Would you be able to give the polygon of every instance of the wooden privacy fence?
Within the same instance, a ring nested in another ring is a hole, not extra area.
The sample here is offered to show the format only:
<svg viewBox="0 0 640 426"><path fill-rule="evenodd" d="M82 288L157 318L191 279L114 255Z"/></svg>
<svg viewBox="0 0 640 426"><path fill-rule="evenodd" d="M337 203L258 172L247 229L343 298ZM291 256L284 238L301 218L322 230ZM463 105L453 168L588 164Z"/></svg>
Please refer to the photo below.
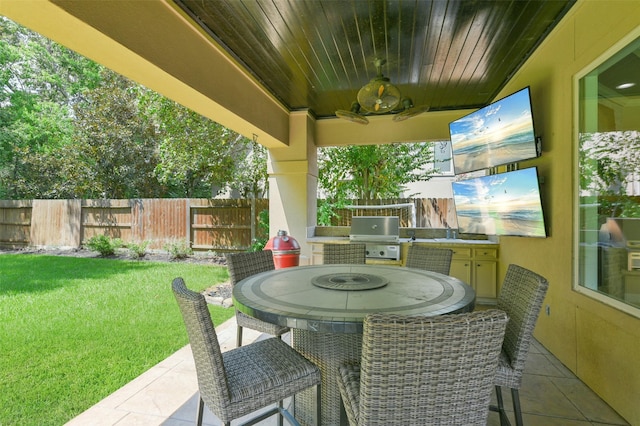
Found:
<svg viewBox="0 0 640 426"><path fill-rule="evenodd" d="M14 201L0 200L0 247L55 247L78 248L91 237L104 234L128 242L150 242L149 249L161 249L168 243L183 241L189 244L194 250L223 252L236 251L247 251L256 237L269 237L260 233L257 220L260 212L268 209L268 199L249 200L229 199L134 199L130 200L26 200ZM419 199L375 200L379 207L357 205L364 204L356 199L349 208L338 210L339 217L333 220L332 226L350 226L352 216L400 216L400 227L423 228L458 228L452 199Z"/></svg>
<svg viewBox="0 0 640 426"><path fill-rule="evenodd" d="M336 210L338 217L332 219L332 226L350 226L352 216L398 216L400 220L400 227L421 228L457 228L457 221L453 199L445 198L423 198L419 199L394 199L372 200L365 202L361 200L355 200L346 208Z"/></svg>
<svg viewBox="0 0 640 426"><path fill-rule="evenodd" d="M0 245L7 247L57 247L78 248L91 237L104 234L128 242L138 242L149 241L149 249L161 249L168 243L186 241L194 250L229 251L245 251L250 247L254 238L264 236L259 234L258 216L261 211L268 209L268 200L210 199L135 199L131 200L62 200L0 201Z"/></svg>

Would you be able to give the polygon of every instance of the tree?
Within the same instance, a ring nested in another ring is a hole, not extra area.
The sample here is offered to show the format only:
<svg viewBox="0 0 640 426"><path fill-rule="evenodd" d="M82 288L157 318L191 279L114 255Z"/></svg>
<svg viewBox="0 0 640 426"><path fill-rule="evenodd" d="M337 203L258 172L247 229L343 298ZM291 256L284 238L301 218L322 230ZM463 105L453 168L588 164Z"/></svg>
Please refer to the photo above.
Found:
<svg viewBox="0 0 640 426"><path fill-rule="evenodd" d="M405 188L406 183L429 180L433 172L433 149L430 143L417 143L415 144L396 144L334 147L321 149L319 155L319 190L327 199L319 205L318 216L318 223L327 225L335 214L335 209L342 208L348 199L357 199L366 202L376 199L397 198Z"/></svg>
<svg viewBox="0 0 640 426"><path fill-rule="evenodd" d="M433 163L433 156L431 145L427 143L399 144L336 147L321 149L319 163L319 186L329 199L360 199L366 201L385 198L397 198L404 189L404 185L411 182L430 180L431 173L426 166Z"/></svg>
<svg viewBox="0 0 640 426"><path fill-rule="evenodd" d="M233 189L245 196L262 196L266 190L266 150L254 142L79 55L4 18L0 18L0 198L123 198L168 196L209 197L222 190Z"/></svg>
<svg viewBox="0 0 640 426"><path fill-rule="evenodd" d="M267 149L258 143L244 138L243 152L237 153L235 162L236 170L233 180L230 184L230 188L239 192L240 195L245 198L262 198L266 196L268 189L267 158ZM242 161L238 160L244 157Z"/></svg>
<svg viewBox="0 0 640 426"><path fill-rule="evenodd" d="M232 134L224 127L170 100L159 96L154 99L156 112L162 135L159 147L160 162L155 171L159 180L170 187L176 195L189 197L200 196L209 197L221 187L225 186L230 179L233 168L233 163L229 155L229 150L238 138L238 134Z"/></svg>
<svg viewBox="0 0 640 426"><path fill-rule="evenodd" d="M160 162L155 170L159 180L171 188L174 194L189 197L206 197L215 196L218 192L228 189L236 189L244 196L251 194L260 194L266 180L266 152L264 148L235 132L172 101L157 95L149 100L149 105L155 105L154 110L157 115L162 137L159 148Z"/></svg>
<svg viewBox="0 0 640 426"><path fill-rule="evenodd" d="M75 114L74 156L69 158L78 171L77 179L76 196L86 198L131 198L160 196L161 189L153 173L158 163L158 135L155 121L144 112L139 101L148 90L105 68L102 73L102 85L86 93L82 102L76 105Z"/></svg>
<svg viewBox="0 0 640 426"><path fill-rule="evenodd" d="M0 198L28 198L42 196L40 188L52 185L55 180L65 179L52 169L58 155L56 151L71 143L73 131L73 105L80 101L84 89L96 86L99 80L98 65L7 19L0 16Z"/></svg>

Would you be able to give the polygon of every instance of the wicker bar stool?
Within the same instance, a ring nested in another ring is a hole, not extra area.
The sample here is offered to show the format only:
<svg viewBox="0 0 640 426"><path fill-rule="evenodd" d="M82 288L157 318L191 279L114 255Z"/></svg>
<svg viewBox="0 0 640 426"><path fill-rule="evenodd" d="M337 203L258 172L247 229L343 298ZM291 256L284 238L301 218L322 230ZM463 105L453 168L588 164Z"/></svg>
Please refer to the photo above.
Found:
<svg viewBox="0 0 640 426"><path fill-rule="evenodd" d="M363 243L350 243L348 244L324 244L323 251L323 264L366 264L366 245Z"/></svg>
<svg viewBox="0 0 640 426"><path fill-rule="evenodd" d="M319 400L321 378L320 371L317 367L281 340L276 338L271 338L257 342L222 353L204 296L187 288L182 278L175 278L172 284L172 290L179 306L187 331L195 363L200 397L198 405L196 422L198 426L202 425L204 404L227 426L234 420L272 404L277 406L244 424L252 424L275 414L279 414L279 425L285 417L293 425L299 424L283 406L281 401L315 385ZM318 424L320 420L320 407L318 402L316 417Z"/></svg>
<svg viewBox="0 0 640 426"><path fill-rule="evenodd" d="M413 244L409 246L406 263L406 267L415 268L440 273L445 275L449 275L453 250L422 246Z"/></svg>
<svg viewBox="0 0 640 426"><path fill-rule="evenodd" d="M361 363L357 365L345 365L339 368L338 385L350 425L384 426L461 425L486 425L492 388L508 318L504 312L496 309L462 314L444 315L435 317L415 316L404 316L376 313L365 317Z"/></svg>
<svg viewBox="0 0 640 426"><path fill-rule="evenodd" d="M504 408L501 390L502 386L510 388L512 396L515 419L518 426L523 426L522 414L518 390L521 386L525 366L536 322L545 296L548 288L548 283L545 278L529 270L511 263L508 268L497 302L497 308L505 311L510 317L505 336L495 380L495 387L498 406L490 406L491 410L499 412L501 425L506 425L510 424Z"/></svg>
<svg viewBox="0 0 640 426"><path fill-rule="evenodd" d="M262 272L275 270L275 266L273 258L273 252L270 250L264 250L255 252L231 253L226 255L227 265L232 286L244 279L248 277ZM289 331L288 327L270 323L252 317L241 312L236 309L237 333L237 345L239 348L242 344L242 333L243 327L245 327L278 337Z"/></svg>

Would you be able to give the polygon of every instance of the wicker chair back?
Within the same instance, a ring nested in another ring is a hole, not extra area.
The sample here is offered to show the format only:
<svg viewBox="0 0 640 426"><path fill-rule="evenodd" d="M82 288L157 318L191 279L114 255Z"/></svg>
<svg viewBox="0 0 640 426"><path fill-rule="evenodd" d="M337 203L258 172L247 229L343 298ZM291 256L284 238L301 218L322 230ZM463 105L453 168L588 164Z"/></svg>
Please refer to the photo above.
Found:
<svg viewBox="0 0 640 426"><path fill-rule="evenodd" d="M453 250L415 245L411 245L408 250L406 265L407 267L420 269L440 273L445 275L449 275Z"/></svg>
<svg viewBox="0 0 640 426"><path fill-rule="evenodd" d="M350 243L348 244L324 244L323 250L323 264L366 264L366 245L363 243Z"/></svg>
<svg viewBox="0 0 640 426"><path fill-rule="evenodd" d="M275 266L273 258L273 252L270 250L264 250L262 251L252 252L232 253L226 254L227 265L230 277L231 284L234 285L243 279L256 274L267 271L274 270Z"/></svg>
<svg viewBox="0 0 640 426"><path fill-rule="evenodd" d="M222 409L230 403L230 398L223 359L219 343L204 296L188 289L182 278L175 278L172 284L172 289L182 315L186 328L194 359L201 396L207 405L214 412Z"/></svg>
<svg viewBox="0 0 640 426"><path fill-rule="evenodd" d="M509 425L502 397L501 387L505 386L511 389L515 420L518 426L523 425L522 414L518 390L521 386L525 366L533 336L534 329L548 288L548 283L546 279L534 272L515 264L510 264L498 297L497 307L507 313L510 318L507 328L495 380L497 401L498 405L490 407L494 411L499 411L502 425Z"/></svg>
<svg viewBox="0 0 640 426"><path fill-rule="evenodd" d="M365 317L361 365L341 367L338 381L346 412L351 425L486 425L493 382L507 322L507 314L498 310L487 310L472 313L432 317L383 314L372 314Z"/></svg>
<svg viewBox="0 0 640 426"><path fill-rule="evenodd" d="M253 275L263 272L275 270L275 264L273 258L273 252L270 250L264 250L255 252L231 253L226 255L227 265L230 277L231 285L235 285L242 280ZM242 345L243 328L245 327L279 337L283 334L289 331L288 327L270 323L257 319L236 310L237 332L237 347Z"/></svg>

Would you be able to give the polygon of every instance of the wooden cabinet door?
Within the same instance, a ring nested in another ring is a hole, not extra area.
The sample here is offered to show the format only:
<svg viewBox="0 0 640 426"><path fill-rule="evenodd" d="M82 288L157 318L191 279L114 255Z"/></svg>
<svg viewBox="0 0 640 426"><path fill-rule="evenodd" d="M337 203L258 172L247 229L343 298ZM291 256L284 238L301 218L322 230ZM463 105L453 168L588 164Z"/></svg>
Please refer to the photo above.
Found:
<svg viewBox="0 0 640 426"><path fill-rule="evenodd" d="M473 280L475 284L476 296L480 298L490 298L495 299L497 296L496 288L497 276L497 262L490 260L475 260L473 267Z"/></svg>
<svg viewBox="0 0 640 426"><path fill-rule="evenodd" d="M471 270L471 259L452 259L450 269L449 275L459 279L473 287L471 277L472 279Z"/></svg>

